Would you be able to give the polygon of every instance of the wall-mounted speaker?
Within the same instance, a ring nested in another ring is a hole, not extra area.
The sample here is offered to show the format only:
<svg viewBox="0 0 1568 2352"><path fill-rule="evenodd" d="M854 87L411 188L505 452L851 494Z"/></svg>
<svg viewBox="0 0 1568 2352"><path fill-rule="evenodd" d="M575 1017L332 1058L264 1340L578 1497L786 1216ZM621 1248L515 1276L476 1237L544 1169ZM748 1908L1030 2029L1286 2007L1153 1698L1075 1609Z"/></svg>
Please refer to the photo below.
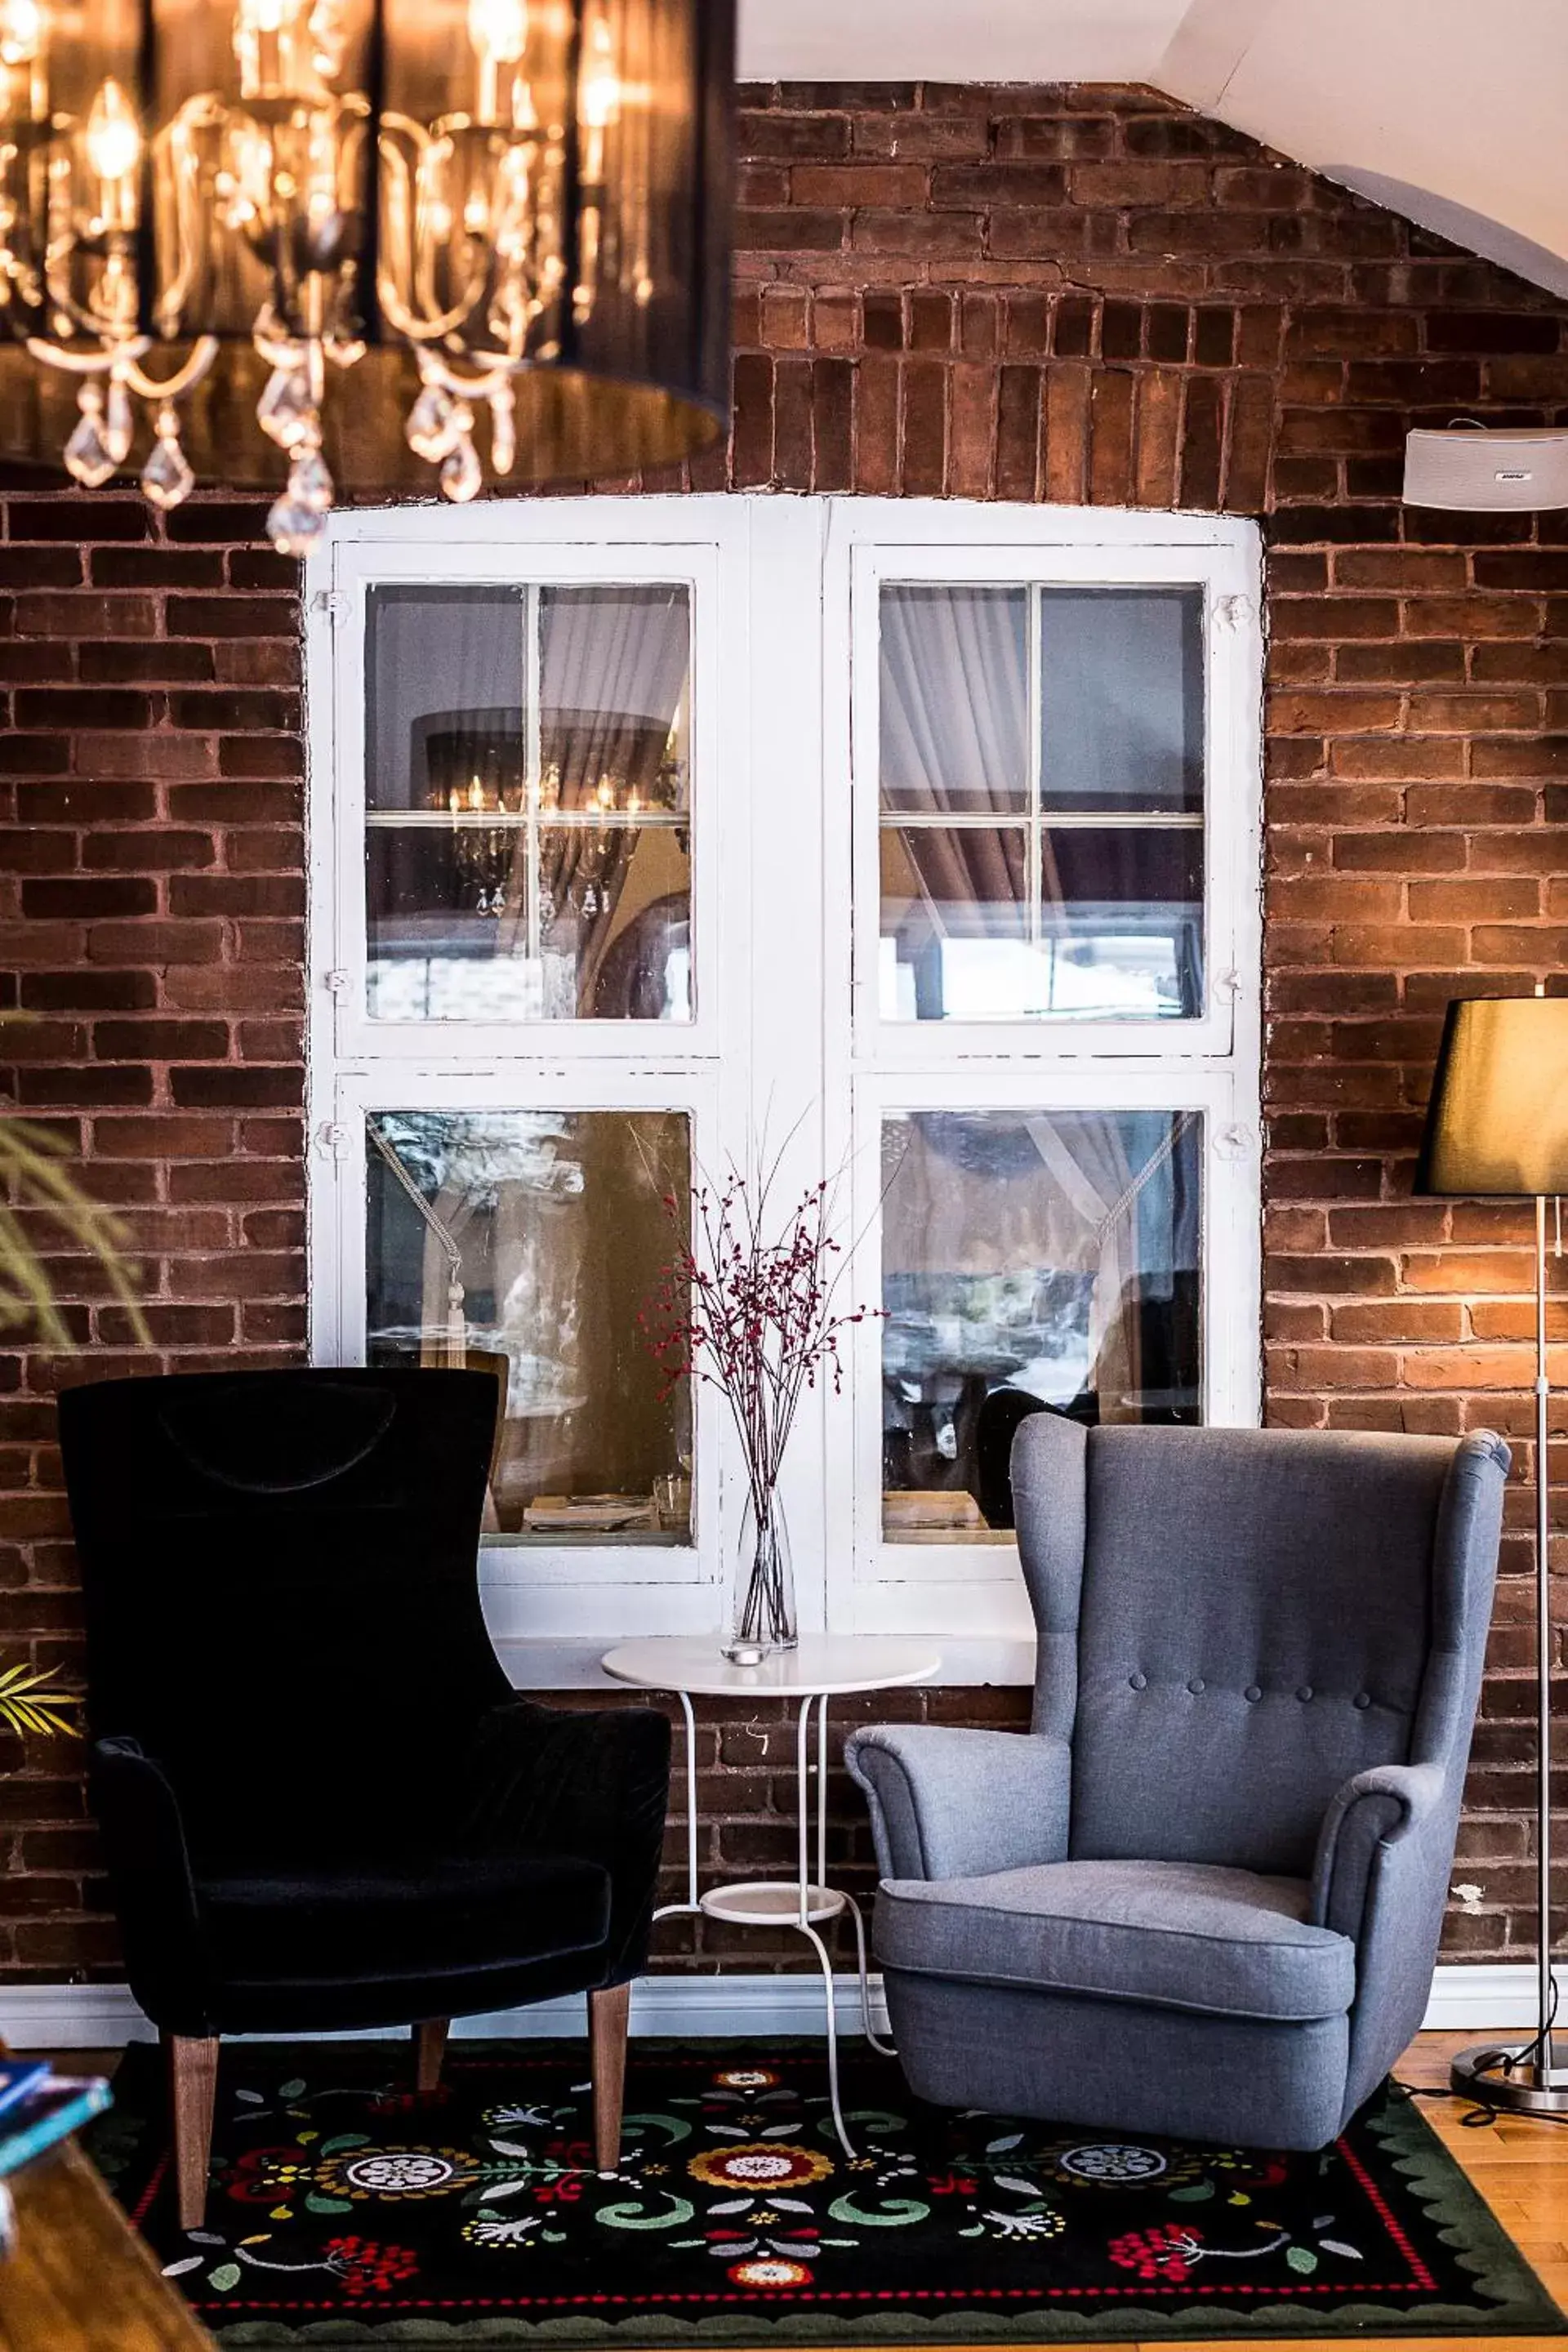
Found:
<svg viewBox="0 0 1568 2352"><path fill-rule="evenodd" d="M1458 428L1443 430L1413 430L1407 435L1403 497L1406 504L1455 510L1530 510L1568 508L1568 431L1518 431Z"/></svg>

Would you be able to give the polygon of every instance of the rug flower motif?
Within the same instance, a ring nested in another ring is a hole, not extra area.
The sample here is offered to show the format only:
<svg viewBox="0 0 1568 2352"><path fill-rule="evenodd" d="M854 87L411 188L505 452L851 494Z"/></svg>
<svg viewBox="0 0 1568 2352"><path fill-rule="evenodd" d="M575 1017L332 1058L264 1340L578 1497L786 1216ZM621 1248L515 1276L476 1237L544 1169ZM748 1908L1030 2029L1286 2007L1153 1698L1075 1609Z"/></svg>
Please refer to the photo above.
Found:
<svg viewBox="0 0 1568 2352"><path fill-rule="evenodd" d="M93 2150L208 2327L246 2346L297 2342L541 2343L570 2320L576 2343L932 2341L1043 2341L1071 2334L1359 2332L1550 2331L1563 2324L1418 2118L1388 2100L1322 2158L1288 2157L934 2112L912 2101L893 2064L847 2052L846 2106L858 2156L845 2157L831 2128L816 2045L791 2045L758 2066L726 2062L732 2045L634 2046L621 2164L613 2175L595 2170L581 2053L567 2045L455 2046L442 2091L421 2099L395 2078L405 2053L375 2045L225 2051L209 2208L200 2231L178 2231L160 2116L138 2117L133 2068Z"/></svg>

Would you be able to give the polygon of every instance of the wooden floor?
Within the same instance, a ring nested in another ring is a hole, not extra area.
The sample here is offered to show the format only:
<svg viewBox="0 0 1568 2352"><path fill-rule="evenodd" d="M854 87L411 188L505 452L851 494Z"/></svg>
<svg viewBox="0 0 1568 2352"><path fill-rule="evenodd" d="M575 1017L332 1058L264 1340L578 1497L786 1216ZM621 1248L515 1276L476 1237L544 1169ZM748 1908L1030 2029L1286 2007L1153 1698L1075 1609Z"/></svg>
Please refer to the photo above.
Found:
<svg viewBox="0 0 1568 2352"><path fill-rule="evenodd" d="M1568 2311L1568 2126L1507 2118L1481 2127L1467 2126L1462 2120L1472 2103L1448 2097L1422 2099L1421 2110L1552 2294ZM1446 2087L1451 2054L1478 2037L1473 2033L1428 2033L1418 2036L1395 2073L1411 2084ZM1537 2352L1550 2340L1538 2337L1357 2337L1361 2352L1432 2352L1433 2347L1483 2343L1493 2352L1532 2346ZM70 2053L73 2071L112 2072L120 2053ZM1236 2338L1225 2342L1184 2341L1181 2352L1234 2352Z"/></svg>

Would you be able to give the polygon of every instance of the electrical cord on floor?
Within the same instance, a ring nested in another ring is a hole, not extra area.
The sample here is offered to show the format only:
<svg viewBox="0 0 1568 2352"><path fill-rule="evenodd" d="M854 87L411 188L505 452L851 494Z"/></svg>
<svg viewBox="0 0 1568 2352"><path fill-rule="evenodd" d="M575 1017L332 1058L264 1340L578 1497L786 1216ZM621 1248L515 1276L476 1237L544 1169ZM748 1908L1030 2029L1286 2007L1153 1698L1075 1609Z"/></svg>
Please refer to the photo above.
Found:
<svg viewBox="0 0 1568 2352"><path fill-rule="evenodd" d="M1553 1970L1550 1975L1550 1990L1547 2016L1531 2041L1510 2057L1500 2071L1510 2074L1519 2065L1539 2060L1544 2053L1549 2063L1551 2038L1555 2025L1560 1987Z"/></svg>
<svg viewBox="0 0 1568 2352"><path fill-rule="evenodd" d="M1539 2061L1544 2053L1548 2057L1556 2020L1560 1989L1556 1975L1552 1976L1547 2017L1530 2041L1516 2050L1498 2050L1495 2073L1505 2081L1522 2066ZM1479 2128L1493 2125L1509 2110L1494 2108L1478 2100L1458 2118L1462 2126ZM1407 2099L1450 2097L1458 2095L1438 2086L1411 2084L1391 2075L1391 2088ZM1556 2125L1568 2124L1568 2113L1543 2112L1531 2113L1527 2119Z"/></svg>
<svg viewBox="0 0 1568 2352"><path fill-rule="evenodd" d="M1457 2095L1446 2086L1410 2084L1391 2075L1389 2079L1390 2090L1398 2096L1413 2103L1420 2099L1447 2100ZM1497 2112L1483 2105L1475 2105L1458 2116L1459 2125L1468 2127L1482 2127L1494 2124L1498 2119Z"/></svg>

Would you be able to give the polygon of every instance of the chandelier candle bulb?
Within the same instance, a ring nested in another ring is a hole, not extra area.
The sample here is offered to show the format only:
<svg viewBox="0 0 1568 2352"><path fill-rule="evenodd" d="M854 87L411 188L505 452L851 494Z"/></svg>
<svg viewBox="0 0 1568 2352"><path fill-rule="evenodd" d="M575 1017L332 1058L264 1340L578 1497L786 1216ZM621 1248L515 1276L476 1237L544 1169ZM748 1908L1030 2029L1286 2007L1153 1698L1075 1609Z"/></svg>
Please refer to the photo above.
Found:
<svg viewBox="0 0 1568 2352"><path fill-rule="evenodd" d="M574 0L533 8L510 0L91 0L67 25L55 0L4 0L0 7L0 459L58 465L90 488L132 464L154 504L173 507L201 479L277 491L268 533L288 553L309 551L338 492L384 499L433 490L463 503L498 479L515 488L671 465L717 441L728 423L728 236L734 0Z"/></svg>

